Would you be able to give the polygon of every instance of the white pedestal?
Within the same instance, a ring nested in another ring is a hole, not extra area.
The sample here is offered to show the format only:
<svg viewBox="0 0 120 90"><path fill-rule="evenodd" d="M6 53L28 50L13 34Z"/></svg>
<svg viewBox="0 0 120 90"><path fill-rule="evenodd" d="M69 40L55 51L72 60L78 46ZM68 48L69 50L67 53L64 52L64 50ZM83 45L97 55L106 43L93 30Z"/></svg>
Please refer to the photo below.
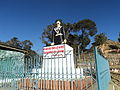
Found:
<svg viewBox="0 0 120 90"><path fill-rule="evenodd" d="M43 49L43 60L42 69L39 69L38 72L41 73L42 73L42 78L47 79L64 79L68 78L67 79L79 78L83 75L82 71L83 73L83 69L75 69L74 60L73 52L73 48L66 44L60 44L62 45L57 45L45 47Z"/></svg>

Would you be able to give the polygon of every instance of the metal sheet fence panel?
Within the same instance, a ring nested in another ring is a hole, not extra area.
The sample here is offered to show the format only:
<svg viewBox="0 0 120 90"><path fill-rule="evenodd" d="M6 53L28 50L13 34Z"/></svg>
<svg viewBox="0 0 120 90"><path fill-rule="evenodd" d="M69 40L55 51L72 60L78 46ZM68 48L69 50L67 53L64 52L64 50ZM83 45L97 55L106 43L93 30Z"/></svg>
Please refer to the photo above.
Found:
<svg viewBox="0 0 120 90"><path fill-rule="evenodd" d="M79 56L81 57L79 59L78 56L74 56L74 60L72 60L72 56L73 57L71 53L66 52L65 57L66 58L56 58L53 56L50 57L52 58L43 58L43 56L39 56L39 55L32 57L28 56L30 57L23 58L25 57L19 58L22 56L14 56L18 59L15 59L15 63L13 59L10 58L6 60L8 61L2 60L0 57L0 90L95 90L96 88L96 83L94 75L94 62L93 58L91 59L85 58L89 56L85 56L87 55L83 53Z"/></svg>
<svg viewBox="0 0 120 90"><path fill-rule="evenodd" d="M19 81L23 76L24 72L24 54L17 52L10 51L0 50L0 90L16 90L20 87L18 87Z"/></svg>
<svg viewBox="0 0 120 90"><path fill-rule="evenodd" d="M96 71L97 76L98 90L106 90L108 87L110 79L111 81L110 72L109 64L108 60L107 60L102 56L98 53L97 48L95 48L95 56L96 60L95 58L96 64L96 69L97 73Z"/></svg>

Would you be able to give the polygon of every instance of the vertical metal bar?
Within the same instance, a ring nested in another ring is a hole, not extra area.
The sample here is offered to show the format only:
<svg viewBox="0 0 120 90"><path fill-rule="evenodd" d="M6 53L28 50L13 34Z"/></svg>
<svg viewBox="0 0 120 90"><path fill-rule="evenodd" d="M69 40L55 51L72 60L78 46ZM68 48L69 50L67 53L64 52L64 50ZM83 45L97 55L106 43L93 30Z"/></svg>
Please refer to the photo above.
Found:
<svg viewBox="0 0 120 90"><path fill-rule="evenodd" d="M60 60L58 56L58 90L60 90L60 71L59 60Z"/></svg>
<svg viewBox="0 0 120 90"><path fill-rule="evenodd" d="M27 87L28 83L27 85L28 78L29 68L29 64L30 58L29 58L27 59L26 60L26 65L27 67L25 80L26 83L25 84L26 89L28 89L28 85Z"/></svg>
<svg viewBox="0 0 120 90"><path fill-rule="evenodd" d="M23 86L24 90L26 90L26 79L27 67L27 60L25 58L25 67L24 78L23 77L24 81L24 85Z"/></svg>
<svg viewBox="0 0 120 90"><path fill-rule="evenodd" d="M43 86L42 88L42 82L43 84L42 80L43 82L43 76L42 78L43 74L42 70L43 68L43 62L44 58L43 60L44 56L43 58L40 58L41 64L41 70L40 74L41 72L41 77L40 86L40 90L42 90Z"/></svg>
<svg viewBox="0 0 120 90"><path fill-rule="evenodd" d="M36 88L34 86L34 80L36 77L36 71L35 60L36 59L32 58L33 66L35 71L34 74L32 81L32 89Z"/></svg>
<svg viewBox="0 0 120 90"><path fill-rule="evenodd" d="M5 72L4 76L5 74L5 78L4 89L6 86L6 72L7 72L5 67ZM6 63L6 62L5 61L5 63Z"/></svg>
<svg viewBox="0 0 120 90"><path fill-rule="evenodd" d="M37 62L36 63L37 59L36 61L36 56L34 56L35 65L36 71L36 75L34 83L34 89L37 89L37 79L38 73Z"/></svg>
<svg viewBox="0 0 120 90"><path fill-rule="evenodd" d="M6 77L4 72L3 76L4 74L3 84L3 88L5 88Z"/></svg>
<svg viewBox="0 0 120 90"><path fill-rule="evenodd" d="M79 70L80 74L79 72L80 78L80 89L82 90L82 82L83 74L83 70L81 73L81 69L82 71L83 69L81 65L82 61L79 66ZM79 52L79 60L82 60L80 57L81 54Z"/></svg>
<svg viewBox="0 0 120 90"><path fill-rule="evenodd" d="M7 68L5 68L5 81L4 86L6 89L7 79ZM8 66L8 64L7 61L4 62L7 63L6 65Z"/></svg>
<svg viewBox="0 0 120 90"><path fill-rule="evenodd" d="M50 86L48 85L49 83L48 84L49 81L49 65L50 59L47 59L46 65L47 69L46 73L47 71L47 75L46 84L47 85L46 87L46 89L50 88L48 87L47 86Z"/></svg>
<svg viewBox="0 0 120 90"><path fill-rule="evenodd" d="M88 90L88 85L87 81L88 77L86 76L87 70L87 62L85 58L85 54L84 52L84 56L85 66L85 79L86 83L85 81L86 85L86 89Z"/></svg>
<svg viewBox="0 0 120 90"><path fill-rule="evenodd" d="M50 86L51 90L52 90L52 79L53 73L52 68L53 70L52 65L52 60L53 62L52 58L52 54L51 56L51 60L50 58L51 62L51 66L50 64L51 68L50 67L51 71L51 75Z"/></svg>
<svg viewBox="0 0 120 90"><path fill-rule="evenodd" d="M5 81L4 85L5 89L6 87L7 76L6 71L7 73L7 69L5 67ZM6 61L5 62L6 64ZM7 65L8 67L8 64Z"/></svg>
<svg viewBox="0 0 120 90"><path fill-rule="evenodd" d="M36 81L35 79L36 83L35 82L36 86L35 84L36 87L34 88L38 90L38 81L39 73L38 68L39 70L38 63L38 56L36 55L37 56L33 56L35 57L36 67Z"/></svg>
<svg viewBox="0 0 120 90"><path fill-rule="evenodd" d="M4 73L4 83L3 81L4 85L4 89L6 86L6 68L4 68L5 72ZM6 64L5 63L7 62L4 61L5 66Z"/></svg>
<svg viewBox="0 0 120 90"><path fill-rule="evenodd" d="M34 65L33 60L35 59L30 58L30 62L31 70L33 72L34 69ZM33 73L32 74L31 72L30 84L30 89L32 89L32 81L34 73Z"/></svg>
<svg viewBox="0 0 120 90"><path fill-rule="evenodd" d="M2 70L2 87L3 89L3 85L4 77L4 72ZM1 60L2 62L1 66L2 65L4 64L3 61L4 60ZM0 69L3 70L3 67Z"/></svg>
<svg viewBox="0 0 120 90"><path fill-rule="evenodd" d="M44 58L44 89L46 89L46 71L45 73L46 65L46 58Z"/></svg>
<svg viewBox="0 0 120 90"><path fill-rule="evenodd" d="M21 76L19 82L19 89L22 89L22 81L23 83L22 79L23 81L24 69L24 64L25 56L23 56L22 64L21 71L22 69Z"/></svg>
<svg viewBox="0 0 120 90"><path fill-rule="evenodd" d="M65 55L66 59L66 76L65 74L66 78L66 90L68 90L68 63L67 65L68 61L68 55L66 54L65 53L66 57Z"/></svg>
<svg viewBox="0 0 120 90"><path fill-rule="evenodd" d="M78 90L78 87L77 76L76 70L77 62L76 63L77 59L75 55L74 58L75 56L75 68L74 66L75 70L75 82L76 90Z"/></svg>
<svg viewBox="0 0 120 90"><path fill-rule="evenodd" d="M4 73L5 77L4 88L6 88L6 86L7 76L6 72L7 74L7 69L5 67L5 75ZM8 66L6 62L5 60L5 62L6 64L4 64Z"/></svg>
<svg viewBox="0 0 120 90"><path fill-rule="evenodd" d="M93 83L94 85L93 81L92 68L92 59L90 55L90 54L89 52L89 57L90 61L89 59L90 67L90 71L91 79L90 77L91 81L90 79L91 83L91 87L93 90Z"/></svg>
<svg viewBox="0 0 120 90"><path fill-rule="evenodd" d="M18 89L18 76L19 76L19 66L17 67L17 72L16 72L17 74L16 74L16 90ZM20 63L18 62L18 63ZM21 59L20 59L21 60ZM19 61L19 60L18 61ZM9 77L8 77L9 78Z"/></svg>
<svg viewBox="0 0 120 90"><path fill-rule="evenodd" d="M0 77L1 81L0 79L1 83L1 87L2 89L2 84L3 76L2 69L3 71L2 66L2 58L0 61L0 75L1 79Z"/></svg>
<svg viewBox="0 0 120 90"><path fill-rule="evenodd" d="M30 58L31 57L25 59L25 63L26 61L25 66L26 67L24 79L25 83L24 82L25 85L23 86L25 86L24 90L27 89L28 89L28 83L27 85L28 81L27 83L28 79L29 68L29 64Z"/></svg>
<svg viewBox="0 0 120 90"><path fill-rule="evenodd" d="M54 90L56 90L56 59L54 55Z"/></svg>
<svg viewBox="0 0 120 90"><path fill-rule="evenodd" d="M73 75L72 70L72 64L71 57L71 53L70 56L70 73L71 77L70 81L70 85L72 88L71 90L73 90L72 82L72 75L73 77L72 73Z"/></svg>
<svg viewBox="0 0 120 90"><path fill-rule="evenodd" d="M27 83L29 70L29 59L27 59L26 62L27 66L26 64L27 67L25 80L26 81L25 86L27 90Z"/></svg>
<svg viewBox="0 0 120 90"><path fill-rule="evenodd" d="M80 69L79 67L80 71L80 89L82 90L83 85L82 81L83 75L83 68L81 67L81 63L80 65ZM82 69L82 73L81 71Z"/></svg>
<svg viewBox="0 0 120 90"><path fill-rule="evenodd" d="M42 49L42 56L38 56L40 57L40 90L44 89L43 88L42 86L43 84L43 61L45 57L44 55L44 51Z"/></svg>
<svg viewBox="0 0 120 90"><path fill-rule="evenodd" d="M62 59L62 90L64 90L64 72L63 61L63 57Z"/></svg>
<svg viewBox="0 0 120 90"><path fill-rule="evenodd" d="M29 57L28 59L28 56L25 60L25 65L24 69L25 67L24 78L24 83L25 81L24 85L25 83L24 87L25 86L24 90L27 89L28 89L28 85L27 82L28 84L29 74L29 63L31 58Z"/></svg>

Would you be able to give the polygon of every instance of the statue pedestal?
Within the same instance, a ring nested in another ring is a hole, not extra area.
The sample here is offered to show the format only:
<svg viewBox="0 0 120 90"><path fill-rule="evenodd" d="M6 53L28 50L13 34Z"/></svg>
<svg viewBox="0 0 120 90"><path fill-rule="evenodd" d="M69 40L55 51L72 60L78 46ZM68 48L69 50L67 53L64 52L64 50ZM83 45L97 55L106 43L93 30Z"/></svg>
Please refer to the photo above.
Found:
<svg viewBox="0 0 120 90"><path fill-rule="evenodd" d="M74 70L74 65L73 52L73 48L67 45L68 44L63 44L61 45L57 45L46 47L44 47L44 51L43 54L44 52L43 61L43 65L42 69L47 73L48 70L50 72L48 73L53 73L53 74L55 73L57 77L57 79L59 74L61 79L63 73L64 74L68 74L72 73L73 68Z"/></svg>
<svg viewBox="0 0 120 90"><path fill-rule="evenodd" d="M50 79L54 80L63 79L65 80L66 79L81 78L82 74L83 75L82 71L83 73L83 69L77 68L79 69L76 69L74 63L73 48L66 44L59 44L61 45L57 45L45 47L43 49L43 59L42 68L38 70L40 76L38 77L42 77L41 78L49 80L49 79L52 80Z"/></svg>

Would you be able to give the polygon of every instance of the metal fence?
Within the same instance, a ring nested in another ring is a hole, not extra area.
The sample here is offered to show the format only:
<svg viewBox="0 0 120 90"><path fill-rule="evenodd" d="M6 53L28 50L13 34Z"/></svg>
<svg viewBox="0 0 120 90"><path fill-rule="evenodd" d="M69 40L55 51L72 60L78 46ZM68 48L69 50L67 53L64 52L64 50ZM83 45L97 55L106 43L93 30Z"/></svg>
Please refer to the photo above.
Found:
<svg viewBox="0 0 120 90"><path fill-rule="evenodd" d="M1 59L0 62L0 90L96 90L97 86L96 82L95 67L94 56L87 53L78 54L80 55L76 56L77 55L71 56L73 55L69 52L66 52L64 57L59 57L51 56L49 59L47 55L45 56L44 54L41 56L38 55L33 57L26 57L24 56L18 59L14 59L16 60L14 62L12 58L9 58L5 60ZM58 52L57 54L59 54Z"/></svg>

